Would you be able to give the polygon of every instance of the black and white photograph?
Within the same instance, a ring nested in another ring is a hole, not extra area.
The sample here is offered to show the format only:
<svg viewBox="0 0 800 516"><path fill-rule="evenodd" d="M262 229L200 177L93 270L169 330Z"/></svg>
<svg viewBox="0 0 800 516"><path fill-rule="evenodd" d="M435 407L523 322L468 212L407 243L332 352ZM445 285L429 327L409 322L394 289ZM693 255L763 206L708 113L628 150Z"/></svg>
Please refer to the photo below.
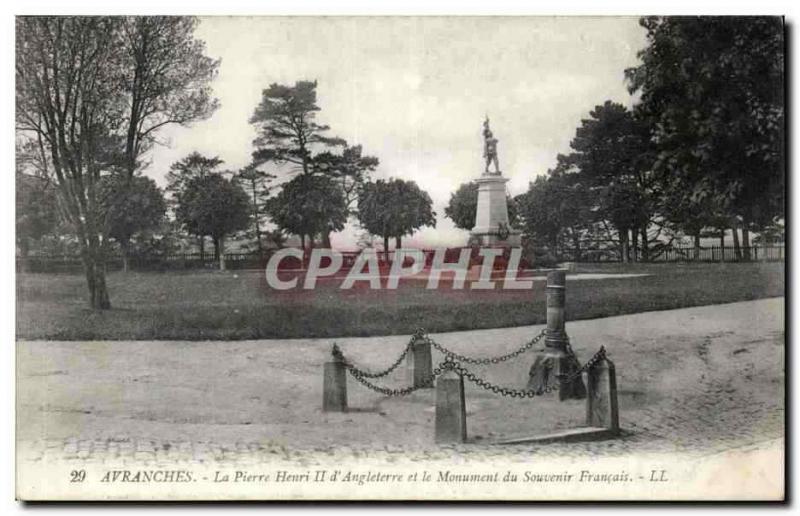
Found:
<svg viewBox="0 0 800 516"><path fill-rule="evenodd" d="M21 501L785 501L786 449L787 76L788 28L782 15L470 16L378 16L34 15L14 15L14 272L14 353L15 497Z"/></svg>

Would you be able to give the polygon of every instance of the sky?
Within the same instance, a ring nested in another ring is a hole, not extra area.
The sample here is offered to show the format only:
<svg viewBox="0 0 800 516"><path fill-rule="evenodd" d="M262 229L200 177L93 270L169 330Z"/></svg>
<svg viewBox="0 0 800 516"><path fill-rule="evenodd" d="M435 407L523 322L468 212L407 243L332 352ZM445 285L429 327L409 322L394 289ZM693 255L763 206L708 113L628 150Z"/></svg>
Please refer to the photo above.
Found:
<svg viewBox="0 0 800 516"><path fill-rule="evenodd" d="M204 17L195 35L206 42L206 55L221 59L219 73L212 85L221 107L209 118L186 127L168 127L158 135L164 144L151 152L145 173L163 185L169 165L194 151L225 160L224 168L235 170L249 163L256 130L248 121L261 98L261 92L272 83L291 84L299 80L318 80L318 121L331 126L330 134L363 146L364 153L379 158L380 165L372 177L412 179L431 195L437 215L437 228L424 228L406 242L416 246L464 245L469 234L444 217L444 207L459 185L478 177L483 170L482 122L487 114L498 143L499 162L511 196L526 191L528 183L554 166L557 154L567 152L576 128L594 107L609 99L630 106L635 102L626 89L623 71L638 63L637 52L645 46L644 31L632 17ZM357 232L352 226L333 236L333 247L354 248Z"/></svg>

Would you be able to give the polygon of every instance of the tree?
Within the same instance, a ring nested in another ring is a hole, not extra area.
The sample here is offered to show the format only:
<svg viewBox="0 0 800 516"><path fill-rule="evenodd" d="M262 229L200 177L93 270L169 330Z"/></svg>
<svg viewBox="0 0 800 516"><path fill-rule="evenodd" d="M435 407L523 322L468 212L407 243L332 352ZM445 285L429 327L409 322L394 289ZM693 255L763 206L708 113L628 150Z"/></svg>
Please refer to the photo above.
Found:
<svg viewBox="0 0 800 516"><path fill-rule="evenodd" d="M249 122L257 127L258 135L254 142L253 162L256 167L265 162L272 162L278 165L289 165L292 172L299 172L303 175L325 175L331 177L341 189L348 211L356 197L358 188L367 178L368 173L378 166L377 158L362 155L362 146L347 146L344 139L328 136L329 126L317 123L316 118L319 107L316 103L317 81L298 81L292 86L272 84L262 92L262 99ZM330 232L322 232L323 246L330 247ZM342 147L342 151L339 155L331 150ZM316 213L309 213L307 219L313 219ZM328 226L332 227L336 225L335 221L329 221Z"/></svg>
<svg viewBox="0 0 800 516"><path fill-rule="evenodd" d="M122 251L123 263L123 269L126 273L129 268L130 243L134 235L158 227L164 218L166 210L166 203L162 192L151 178L140 176L135 176L129 180L125 175L104 176L101 186L104 198L115 201L105 207L107 212L106 216L109 229L108 234L118 242Z"/></svg>
<svg viewBox="0 0 800 516"><path fill-rule="evenodd" d="M225 238L232 233L246 228L249 223L250 203L248 195L235 181L226 179L219 174L210 174L188 180L183 190L178 194L177 201L176 218L190 234L211 236L215 249L215 259L218 260L220 270L225 270Z"/></svg>
<svg viewBox="0 0 800 516"><path fill-rule="evenodd" d="M178 161L173 163L167 173L166 178L168 183L167 190L173 192L179 191L184 188L186 183L192 179L205 177L205 176L219 173L217 168L225 162L217 156L211 157L205 156L195 151Z"/></svg>
<svg viewBox="0 0 800 516"><path fill-rule="evenodd" d="M168 184L166 190L172 193L174 200L186 189L188 183L194 179L203 178L212 174L219 174L218 167L225 162L216 156L208 157L200 154L199 152L195 151L178 161L172 164L166 176ZM206 234L190 233L195 235L198 239L199 249L201 260L204 260L205 252L205 240Z"/></svg>
<svg viewBox="0 0 800 516"><path fill-rule="evenodd" d="M291 165L305 175L310 175L314 172L312 151L316 148L321 149L345 145L345 141L340 138L326 136L330 126L316 123L316 113L321 110L316 103L316 81L297 81L294 86L287 86L274 83L262 92L262 99L249 121L256 126L259 135L253 142L256 149L253 153L254 163L259 164L267 161Z"/></svg>
<svg viewBox="0 0 800 516"><path fill-rule="evenodd" d="M635 248L639 235L642 235L643 255L647 256L647 229L655 215L656 199L651 172L652 158L650 131L648 124L637 118L621 104L606 101L603 105L596 106L588 119L582 120L570 145L572 152L565 156L559 156L558 168L565 174L577 174L581 182L593 190L598 200L597 213L601 219L615 228L619 236L622 261L629 261L629 245L632 239Z"/></svg>
<svg viewBox="0 0 800 516"><path fill-rule="evenodd" d="M180 24L177 18L157 18L141 24L134 18L110 17L17 17L16 23L16 122L19 137L35 143L49 178L53 178L65 220L72 226L79 241L91 308L108 309L110 304L105 275L105 259L109 228L104 219L103 207L107 201L99 197L100 179L109 172L123 170L131 178L141 156L160 128L172 123L185 124L210 114L216 105L210 99L208 85L217 65L204 56L202 44L193 39L194 22ZM144 38L141 29L147 24L153 38ZM204 62L204 66L191 66L191 59Z"/></svg>
<svg viewBox="0 0 800 516"><path fill-rule="evenodd" d="M125 137L125 156L128 175L132 176L138 165L137 158L155 142L154 137L160 128L169 124L185 125L191 122L209 117L218 106L218 100L213 97L210 84L217 74L220 61L205 56L205 42L194 38L194 32L199 22L196 18L177 16L129 16L121 19L121 35L124 47L122 73L123 88L129 101Z"/></svg>
<svg viewBox="0 0 800 516"><path fill-rule="evenodd" d="M16 223L15 228L16 244L19 250L23 270L27 270L27 260L32 243L37 242L47 235L55 231L58 223L58 212L57 203L53 186L44 178L17 170L15 181L16 185Z"/></svg>
<svg viewBox="0 0 800 516"><path fill-rule="evenodd" d="M104 162L101 156L100 143L118 124L123 95L114 86L112 73L119 46L115 36L117 23L113 19L99 18L36 18L18 17L16 24L16 107L17 127L38 143L43 160L55 176L59 194L62 198L68 222L74 226L80 243L90 297L90 305L94 308L110 308L105 280L103 228L97 193L97 186L102 170L114 163Z"/></svg>
<svg viewBox="0 0 800 516"><path fill-rule="evenodd" d="M280 193L268 202L267 209L274 223L280 228L288 233L300 235L303 249L306 247L306 236L312 248L314 235L343 229L347 219L347 211L344 198L338 185L328 176L300 175L284 184Z"/></svg>
<svg viewBox="0 0 800 516"><path fill-rule="evenodd" d="M260 223L266 213L265 206L265 202L270 193L269 183L277 176L260 170L253 163L240 170L235 178L244 185L249 190L252 197L251 214L251 220L253 224L253 234L259 254L263 254L262 235Z"/></svg>
<svg viewBox="0 0 800 516"><path fill-rule="evenodd" d="M436 215L432 208L432 202L430 196L425 191L421 190L415 182L396 179L391 179L387 181L381 180L365 184L359 195L358 204L358 215L361 226L370 233L383 237L384 241L384 251L388 261L389 238L393 237L396 241L396 248L400 249L403 236L412 234L418 229L424 226L436 227Z"/></svg>
<svg viewBox="0 0 800 516"><path fill-rule="evenodd" d="M783 23L780 17L646 17L639 21L647 32L647 47L638 54L643 64L625 71L630 90L641 94L640 111L652 121L657 150L654 169L660 181L677 185L673 190L682 192L686 205L709 204L720 207L733 221L740 220L745 248L749 229L766 227L785 216L784 87L784 52ZM738 239L734 221L734 239Z"/></svg>
<svg viewBox="0 0 800 516"><path fill-rule="evenodd" d="M535 242L544 242L549 248L551 253L558 254L563 253L564 243L569 242L572 246L574 260L581 260L581 241L591 234L595 216L592 210L591 193L575 174L566 176L557 169L548 171L548 176L539 176L530 184L527 193L518 196L515 200L520 212L520 217L524 234Z"/></svg>
<svg viewBox="0 0 800 516"><path fill-rule="evenodd" d="M459 187L450 197L448 204L445 208L445 216L451 219L458 228L466 230L471 230L475 225L477 209L479 183L473 181L468 183L463 183ZM515 200L507 195L507 205L510 224L514 227L518 221L518 211Z"/></svg>
<svg viewBox="0 0 800 516"><path fill-rule="evenodd" d="M322 174L333 179L334 183L339 186L343 196L348 217L356 214L352 204L357 202L359 192L365 183L369 181L369 174L377 168L379 161L376 157L363 155L361 145L349 146L345 144L340 155L326 151L316 155L314 159L314 169L316 173ZM330 233L323 233L323 246L330 248Z"/></svg>
<svg viewBox="0 0 800 516"><path fill-rule="evenodd" d="M362 145L351 146L345 145L342 150L341 154L336 154L326 151L315 156L314 161L315 172L331 177L341 188L349 214L353 214L353 204L357 202L359 189L369 180L369 173L374 171L379 164L378 158L371 156L364 156L362 152Z"/></svg>
<svg viewBox="0 0 800 516"><path fill-rule="evenodd" d="M466 230L470 230L475 226L476 218L478 194L478 183L473 181L468 183L461 184L457 190L451 194L448 204L444 210L445 216L451 219L458 228Z"/></svg>

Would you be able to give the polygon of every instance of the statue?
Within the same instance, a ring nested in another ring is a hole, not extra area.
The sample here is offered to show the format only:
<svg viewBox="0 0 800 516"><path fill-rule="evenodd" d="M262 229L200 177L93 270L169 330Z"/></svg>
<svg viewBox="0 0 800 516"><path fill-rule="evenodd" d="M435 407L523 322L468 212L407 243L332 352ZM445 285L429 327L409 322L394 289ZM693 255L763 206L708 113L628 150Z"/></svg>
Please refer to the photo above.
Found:
<svg viewBox="0 0 800 516"><path fill-rule="evenodd" d="M497 151L497 144L498 140L494 138L489 126L489 120L488 115L483 123L484 148L484 152L483 156L486 160L485 165L485 173L490 174L489 168L490 164L494 162L495 169L494 174L499 175L500 173Z"/></svg>

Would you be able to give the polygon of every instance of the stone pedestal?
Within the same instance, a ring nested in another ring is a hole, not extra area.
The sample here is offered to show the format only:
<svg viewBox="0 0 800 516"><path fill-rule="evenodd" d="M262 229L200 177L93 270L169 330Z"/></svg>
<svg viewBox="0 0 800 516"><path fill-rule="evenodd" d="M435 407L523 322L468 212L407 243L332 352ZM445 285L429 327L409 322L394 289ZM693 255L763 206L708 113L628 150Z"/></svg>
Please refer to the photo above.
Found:
<svg viewBox="0 0 800 516"><path fill-rule="evenodd" d="M586 395L586 390L580 376L571 382L563 382L558 378L563 375L570 375L577 371L580 366L574 358L562 350L545 348L537 354L529 374L527 389L537 391L542 391L546 388L561 384L557 394L560 401L571 399L584 399Z"/></svg>
<svg viewBox="0 0 800 516"><path fill-rule="evenodd" d="M605 428L615 433L619 432L619 423L617 391L614 363L606 358L597 363L587 371L587 387L586 422L587 426Z"/></svg>
<svg viewBox="0 0 800 516"><path fill-rule="evenodd" d="M323 411L328 412L347 412L347 399L346 368L344 363L337 351L336 345L334 345L334 351L332 360L324 363L323 378Z"/></svg>
<svg viewBox="0 0 800 516"><path fill-rule="evenodd" d="M585 399L586 391L580 375L570 382L565 382L559 379L559 375L572 375L580 366L574 356L569 353L567 349L568 342L565 330L565 298L566 294L565 271L560 270L548 272L546 291L547 319L547 327L545 337L545 348L538 353L529 373L528 389L540 391L560 384L558 400L575 399Z"/></svg>
<svg viewBox="0 0 800 516"><path fill-rule="evenodd" d="M515 247L521 246L521 232L510 229L505 184L509 181L500 174L485 173L475 181L479 184L475 227L470 232L470 244L488 246L505 245Z"/></svg>
<svg viewBox="0 0 800 516"><path fill-rule="evenodd" d="M433 387L431 376L432 372L432 367L431 346L430 342L423 340L415 340L412 344L407 357L407 378L409 383L415 387L420 387L429 388Z"/></svg>
<svg viewBox="0 0 800 516"><path fill-rule="evenodd" d="M467 432L466 425L466 411L464 393L464 385L462 376L455 371L451 369L441 373L436 382L435 433L435 442L440 444L453 443L462 443L466 441Z"/></svg>

